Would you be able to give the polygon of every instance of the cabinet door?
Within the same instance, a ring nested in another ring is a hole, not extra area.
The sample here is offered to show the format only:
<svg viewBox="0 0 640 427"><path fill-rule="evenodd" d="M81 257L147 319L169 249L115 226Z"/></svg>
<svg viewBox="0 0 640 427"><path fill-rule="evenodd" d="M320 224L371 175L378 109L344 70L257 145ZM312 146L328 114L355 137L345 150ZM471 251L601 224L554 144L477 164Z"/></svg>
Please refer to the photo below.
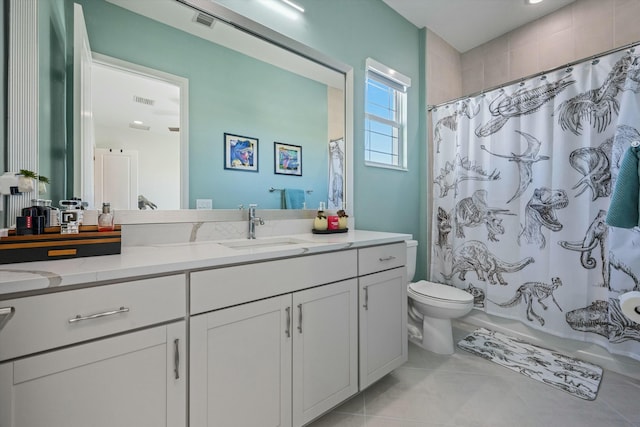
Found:
<svg viewBox="0 0 640 427"><path fill-rule="evenodd" d="M184 321L66 348L14 361L0 364L0 427L103 427L121 426L152 427L165 426L170 427L186 425L186 384L184 360L186 331Z"/></svg>
<svg viewBox="0 0 640 427"><path fill-rule="evenodd" d="M408 357L407 316L407 296L405 272L404 267L373 274L359 278L360 300L360 386L361 390L368 386L407 361Z"/></svg>
<svg viewBox="0 0 640 427"><path fill-rule="evenodd" d="M270 427L291 426L291 295L288 294L192 317L190 327L190 427L216 426L233 427Z"/></svg>
<svg viewBox="0 0 640 427"><path fill-rule="evenodd" d="M293 293L294 322L293 359L293 426L300 426L320 415L357 392L357 333L357 280L353 279Z"/></svg>

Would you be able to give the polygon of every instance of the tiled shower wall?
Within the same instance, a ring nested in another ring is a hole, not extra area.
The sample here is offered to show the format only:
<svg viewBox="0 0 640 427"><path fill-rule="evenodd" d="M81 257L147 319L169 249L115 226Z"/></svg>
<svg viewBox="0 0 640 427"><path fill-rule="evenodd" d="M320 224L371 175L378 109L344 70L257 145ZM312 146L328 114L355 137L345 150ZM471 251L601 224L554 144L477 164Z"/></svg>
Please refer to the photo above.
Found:
<svg viewBox="0 0 640 427"><path fill-rule="evenodd" d="M462 95L473 93L536 73L547 70L640 40L640 0L576 0L575 2L555 12L464 53L461 56Z"/></svg>
<svg viewBox="0 0 640 427"><path fill-rule="evenodd" d="M462 96L461 63L461 56L459 52L436 34L427 29L426 63L427 73L427 104L432 105L438 104Z"/></svg>
<svg viewBox="0 0 640 427"><path fill-rule="evenodd" d="M427 104L433 105L487 89L501 84L547 70L640 40L640 0L576 0L575 2L553 13L461 54L433 32L427 30Z"/></svg>

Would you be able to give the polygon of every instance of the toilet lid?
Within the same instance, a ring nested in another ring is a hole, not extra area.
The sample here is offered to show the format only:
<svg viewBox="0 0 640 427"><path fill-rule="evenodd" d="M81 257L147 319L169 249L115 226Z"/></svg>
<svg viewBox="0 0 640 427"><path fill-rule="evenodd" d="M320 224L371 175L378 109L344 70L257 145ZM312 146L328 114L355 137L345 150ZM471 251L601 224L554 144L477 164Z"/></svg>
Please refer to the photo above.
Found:
<svg viewBox="0 0 640 427"><path fill-rule="evenodd" d="M409 287L413 292L432 298L456 302L467 303L473 301L473 296L469 293L455 287L447 285L425 281L424 280L415 283L411 283Z"/></svg>

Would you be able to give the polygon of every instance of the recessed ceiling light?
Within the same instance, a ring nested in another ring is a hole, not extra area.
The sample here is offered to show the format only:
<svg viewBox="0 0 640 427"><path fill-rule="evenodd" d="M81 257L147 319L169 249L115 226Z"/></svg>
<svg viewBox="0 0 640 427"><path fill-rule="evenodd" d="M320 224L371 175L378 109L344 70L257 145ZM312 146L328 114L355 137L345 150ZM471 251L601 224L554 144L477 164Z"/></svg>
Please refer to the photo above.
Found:
<svg viewBox="0 0 640 427"><path fill-rule="evenodd" d="M301 6L297 4L290 0L282 0L282 2L294 8L302 13L306 12L305 11L305 9Z"/></svg>
<svg viewBox="0 0 640 427"><path fill-rule="evenodd" d="M138 120L134 120L133 123L138 125L142 125L143 123L143 122Z"/></svg>
<svg viewBox="0 0 640 427"><path fill-rule="evenodd" d="M544 0L525 0L525 4L527 5L531 5L540 3Z"/></svg>
<svg viewBox="0 0 640 427"><path fill-rule="evenodd" d="M139 123L133 122L129 124L129 126L130 128L135 129L148 131L150 130L150 126L145 125L141 124L142 122Z"/></svg>

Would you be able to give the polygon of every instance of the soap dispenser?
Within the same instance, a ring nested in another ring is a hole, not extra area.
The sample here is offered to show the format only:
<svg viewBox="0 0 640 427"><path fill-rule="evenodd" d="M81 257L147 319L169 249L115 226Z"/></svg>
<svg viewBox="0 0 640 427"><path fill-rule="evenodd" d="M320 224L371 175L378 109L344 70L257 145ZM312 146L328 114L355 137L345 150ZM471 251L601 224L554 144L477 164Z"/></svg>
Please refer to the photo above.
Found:
<svg viewBox="0 0 640 427"><path fill-rule="evenodd" d="M314 229L320 231L322 231L327 230L328 226L328 221L325 212L321 210L317 211L317 215L314 219Z"/></svg>
<svg viewBox="0 0 640 427"><path fill-rule="evenodd" d="M114 217L111 211L110 202L105 202L102 206L102 213L98 217L98 231L114 231Z"/></svg>

